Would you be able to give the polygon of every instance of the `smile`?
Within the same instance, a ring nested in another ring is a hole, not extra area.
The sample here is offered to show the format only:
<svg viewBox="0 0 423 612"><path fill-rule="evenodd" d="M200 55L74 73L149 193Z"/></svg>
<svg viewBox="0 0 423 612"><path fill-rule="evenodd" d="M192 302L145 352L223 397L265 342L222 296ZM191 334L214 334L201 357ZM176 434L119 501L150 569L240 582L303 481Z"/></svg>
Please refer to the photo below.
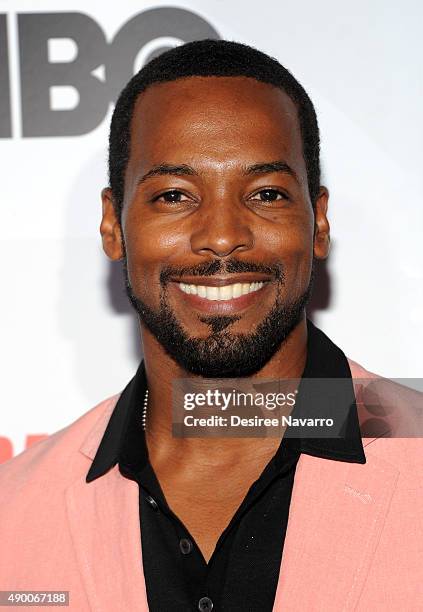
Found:
<svg viewBox="0 0 423 612"><path fill-rule="evenodd" d="M207 300L214 301L221 301L230 300L241 297L260 290L263 286L265 282L237 283L220 286L211 286L190 284L179 282L179 288L185 293L191 295L196 295Z"/></svg>

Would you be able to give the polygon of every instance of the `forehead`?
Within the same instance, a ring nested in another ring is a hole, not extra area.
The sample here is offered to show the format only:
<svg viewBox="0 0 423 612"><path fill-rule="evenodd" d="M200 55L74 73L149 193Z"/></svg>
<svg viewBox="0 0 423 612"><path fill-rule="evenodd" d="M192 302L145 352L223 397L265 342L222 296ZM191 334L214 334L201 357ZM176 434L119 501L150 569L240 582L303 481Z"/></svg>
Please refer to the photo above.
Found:
<svg viewBox="0 0 423 612"><path fill-rule="evenodd" d="M289 96L279 88L248 77L191 77L152 85L137 98L131 124L131 146L128 170L145 170L149 165L165 162L194 163L198 166L210 164L243 165L276 159L284 159L294 166L299 175L305 173L301 136L296 106Z"/></svg>

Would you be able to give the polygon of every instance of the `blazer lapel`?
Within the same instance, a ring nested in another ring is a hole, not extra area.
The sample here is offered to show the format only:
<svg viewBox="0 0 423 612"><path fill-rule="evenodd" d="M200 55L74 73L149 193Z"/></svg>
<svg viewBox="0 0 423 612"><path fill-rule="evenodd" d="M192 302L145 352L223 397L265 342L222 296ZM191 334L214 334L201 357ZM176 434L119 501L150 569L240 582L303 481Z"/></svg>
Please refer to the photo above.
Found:
<svg viewBox="0 0 423 612"><path fill-rule="evenodd" d="M65 494L68 520L75 550L78 568L84 584L91 611L98 612L109 610L139 612L148 612L148 607L142 561L142 557L139 512L139 491L137 483L122 476L117 465L101 477L89 483L85 482L89 465L89 461L83 476L68 487ZM101 414L88 434L79 450L87 458L92 462L119 396L116 395L103 403Z"/></svg>
<svg viewBox="0 0 423 612"><path fill-rule="evenodd" d="M66 491L66 502L70 527L79 567L85 587L91 610L101 612L108 610L139 612L147 612L148 608L142 562L139 516L139 495L137 483L123 477L116 466L105 475L88 484L84 478L73 483Z"/></svg>
<svg viewBox="0 0 423 612"><path fill-rule="evenodd" d="M285 610L292 612L305 610L324 611L331 610L346 611L355 609L378 541L396 484L399 472L396 467L370 453L366 453L366 464L349 463L318 458L302 454L297 465L286 536L274 608L274 612Z"/></svg>

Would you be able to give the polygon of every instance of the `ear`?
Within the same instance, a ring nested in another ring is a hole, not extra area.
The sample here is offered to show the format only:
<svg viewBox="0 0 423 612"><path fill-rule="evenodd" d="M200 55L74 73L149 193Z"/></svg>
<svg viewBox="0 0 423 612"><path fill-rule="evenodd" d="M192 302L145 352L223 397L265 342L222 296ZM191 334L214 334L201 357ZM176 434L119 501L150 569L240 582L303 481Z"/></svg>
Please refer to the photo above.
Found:
<svg viewBox="0 0 423 612"><path fill-rule="evenodd" d="M319 192L315 206L315 219L314 242L314 255L316 259L324 259L328 256L330 244L330 226L327 217L327 213L329 193L326 187L321 186Z"/></svg>
<svg viewBox="0 0 423 612"><path fill-rule="evenodd" d="M121 226L114 207L112 193L110 188L104 188L101 193L102 203L102 221L100 227L100 231L102 238L103 249L107 256L112 260L121 260L124 256L124 251Z"/></svg>

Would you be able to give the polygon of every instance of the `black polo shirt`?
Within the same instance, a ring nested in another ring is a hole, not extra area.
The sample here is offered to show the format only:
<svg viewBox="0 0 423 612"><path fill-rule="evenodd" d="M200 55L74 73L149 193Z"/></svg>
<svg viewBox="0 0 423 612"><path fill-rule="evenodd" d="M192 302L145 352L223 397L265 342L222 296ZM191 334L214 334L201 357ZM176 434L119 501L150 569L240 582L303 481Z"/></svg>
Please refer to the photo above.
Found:
<svg viewBox="0 0 423 612"><path fill-rule="evenodd" d="M285 435L276 452L259 477L251 486L240 506L221 535L208 564L190 533L168 505L149 460L145 437L141 424L144 394L147 387L144 362L141 362L136 375L123 391L116 405L86 479L88 483L103 475L118 462L121 474L139 483L139 493L142 557L149 607L152 612L224 611L272 612L277 586L296 467L300 454L304 453L325 459L362 463L366 461L362 444L355 404L348 406L346 438L298 439ZM345 354L308 320L307 358L303 378L345 378L352 388L351 372ZM207 481L204 486L215 486Z"/></svg>

